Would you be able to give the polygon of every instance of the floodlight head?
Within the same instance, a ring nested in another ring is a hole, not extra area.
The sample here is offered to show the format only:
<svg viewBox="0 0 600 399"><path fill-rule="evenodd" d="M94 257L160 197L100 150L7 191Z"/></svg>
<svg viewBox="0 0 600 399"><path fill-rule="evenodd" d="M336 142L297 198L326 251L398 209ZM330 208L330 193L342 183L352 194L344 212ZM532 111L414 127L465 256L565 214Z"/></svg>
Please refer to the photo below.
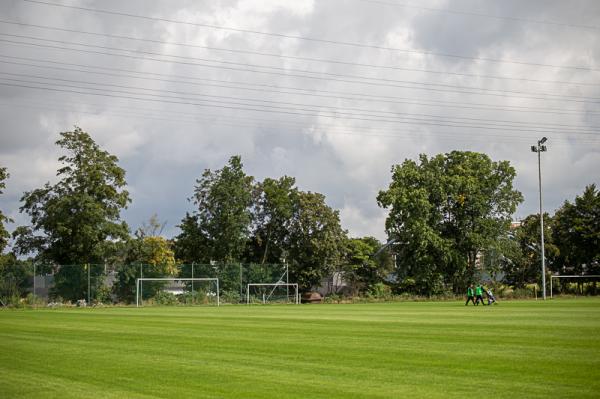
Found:
<svg viewBox="0 0 600 399"><path fill-rule="evenodd" d="M541 145L540 147L540 151L542 152L546 152L547 151L547 147L545 145Z"/></svg>
<svg viewBox="0 0 600 399"><path fill-rule="evenodd" d="M537 146L531 146L531 151L533 152L537 152Z"/></svg>
<svg viewBox="0 0 600 399"><path fill-rule="evenodd" d="M540 145L545 143L547 141L547 137L543 137L539 142Z"/></svg>

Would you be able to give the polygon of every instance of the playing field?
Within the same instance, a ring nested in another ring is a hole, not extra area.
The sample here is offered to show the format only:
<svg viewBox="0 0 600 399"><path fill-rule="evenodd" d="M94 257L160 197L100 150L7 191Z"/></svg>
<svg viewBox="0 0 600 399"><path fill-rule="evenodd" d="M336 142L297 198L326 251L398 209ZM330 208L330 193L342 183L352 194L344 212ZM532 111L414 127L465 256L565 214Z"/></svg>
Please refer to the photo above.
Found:
<svg viewBox="0 0 600 399"><path fill-rule="evenodd" d="M547 301L505 302L493 307L466 307L457 302L331 305L246 306L154 308L125 308L0 311L0 398L361 398L465 398L600 397L600 299L576 299Z"/></svg>

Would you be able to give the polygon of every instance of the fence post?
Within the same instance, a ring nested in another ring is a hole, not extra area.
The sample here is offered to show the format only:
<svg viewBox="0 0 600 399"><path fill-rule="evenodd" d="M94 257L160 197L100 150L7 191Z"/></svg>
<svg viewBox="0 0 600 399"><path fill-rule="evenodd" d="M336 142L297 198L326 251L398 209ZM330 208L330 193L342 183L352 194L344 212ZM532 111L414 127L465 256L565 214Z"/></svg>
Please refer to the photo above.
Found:
<svg viewBox="0 0 600 399"><path fill-rule="evenodd" d="M193 280L191 282L192 303L195 303L194 288L194 280ZM191 276L192 280L194 277L194 262L192 262L191 267Z"/></svg>
<svg viewBox="0 0 600 399"><path fill-rule="evenodd" d="M34 261L33 264L33 292L34 306L35 308L35 304L36 288L36 283L35 279L36 271L36 265Z"/></svg>
<svg viewBox="0 0 600 399"><path fill-rule="evenodd" d="M239 265L240 277L240 302L242 301L243 295L243 277L242 264L240 261Z"/></svg>
<svg viewBox="0 0 600 399"><path fill-rule="evenodd" d="M91 265L89 264L87 264L87 283L88 287L87 300L87 305L90 305L91 302L90 301L91 297L90 292L91 294L90 279L90 273Z"/></svg>

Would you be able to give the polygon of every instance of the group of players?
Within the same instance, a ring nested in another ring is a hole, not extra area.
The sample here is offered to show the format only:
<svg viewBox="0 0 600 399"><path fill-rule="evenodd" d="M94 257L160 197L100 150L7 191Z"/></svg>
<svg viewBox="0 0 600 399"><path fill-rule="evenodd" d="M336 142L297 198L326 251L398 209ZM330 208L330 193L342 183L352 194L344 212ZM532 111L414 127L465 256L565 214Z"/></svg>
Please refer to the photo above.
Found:
<svg viewBox="0 0 600 399"><path fill-rule="evenodd" d="M483 293L485 292L487 299L487 305L497 304L496 298L494 296L490 288L485 288L479 283L474 289L472 283L467 289L467 300L464 306L467 306L469 302L472 302L476 307L480 301L482 305L486 305L483 298Z"/></svg>

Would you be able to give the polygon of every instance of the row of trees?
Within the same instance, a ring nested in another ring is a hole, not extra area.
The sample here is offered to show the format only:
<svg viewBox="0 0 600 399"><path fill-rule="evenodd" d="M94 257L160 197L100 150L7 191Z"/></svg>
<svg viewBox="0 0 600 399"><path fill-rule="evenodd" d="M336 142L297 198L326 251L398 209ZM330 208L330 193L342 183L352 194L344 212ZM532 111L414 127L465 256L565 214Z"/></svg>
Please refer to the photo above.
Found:
<svg viewBox="0 0 600 399"><path fill-rule="evenodd" d="M231 157L226 165L217 170L205 170L197 180L190 199L194 210L186 214L179 225L180 233L172 239L161 238L161 225L156 216L133 234L119 214L131 201L126 187L125 172L118 164L118 159L99 147L87 133L78 128L70 132L63 132L56 143L66 153L58 159L63 165L57 172L58 182L24 193L20 211L30 217L31 225L17 227L13 233L12 253L0 255L1 274L6 277L8 268L27 256L42 265L120 264L119 277L113 291L123 300L131 300L140 262L148 265L147 277L178 274L178 264L243 262L263 265L286 262L289 268L290 281L298 282L304 292L309 290L334 271L342 272L356 294L384 283L395 290L428 295L449 292L459 293L485 269L490 274L502 275L507 283L520 286L538 279L539 252L537 248L540 220L532 214L517 229L511 228L511 218L523 197L512 185L516 172L507 161L494 162L486 154L458 151L406 161L393 167L390 186L378 194L377 203L389 211L385 227L390 241L386 247L372 237L349 238L341 226L338 212L327 205L323 194L299 190L293 177L267 178L260 182L245 172L240 156ZM598 254L600 195L592 184L574 203L566 202L554 217L546 216L547 237L546 250L551 271L582 273L596 272L600 258ZM83 298L87 287L87 269L62 267L55 275L56 293L67 300ZM0 212L0 254L6 249L10 237L3 224L9 220ZM0 168L0 195L9 176L5 168ZM101 266L89 269L95 278L103 272Z"/></svg>
<svg viewBox="0 0 600 399"><path fill-rule="evenodd" d="M175 275L178 263L288 263L290 281L298 282L305 291L316 285L333 270L345 270L357 289L363 289L374 280L374 270L387 263L368 258L368 266L363 265L365 253L374 253L380 245L374 238L350 239L340 225L339 212L326 205L324 195L297 189L294 178L286 176L258 181L246 174L240 156L233 156L222 169L205 171L197 180L190 200L194 205L194 211L185 215L180 224L181 233L170 241L160 236L160 224L156 217L132 235L119 213L132 201L126 188L125 172L118 164L118 159L99 147L86 132L77 128L70 132L63 132L56 144L66 153L58 159L63 165L57 172L58 182L24 193L20 211L30 217L31 225L17 227L12 235L14 241L11 255L4 255L4 264L19 262L15 258L29 256L36 262L50 269L57 265L116 264L132 266L121 267L115 289L120 298L131 298L140 262L152 267L144 272L146 277ZM66 299L84 298L87 289L88 271L85 267L61 267L55 275L55 293ZM101 283L102 267L91 267L90 272L96 285ZM1 234L3 249L8 242L8 234L2 226ZM7 176L6 170L2 169L2 189ZM359 254L351 252L355 246ZM8 221L2 214L2 222Z"/></svg>

